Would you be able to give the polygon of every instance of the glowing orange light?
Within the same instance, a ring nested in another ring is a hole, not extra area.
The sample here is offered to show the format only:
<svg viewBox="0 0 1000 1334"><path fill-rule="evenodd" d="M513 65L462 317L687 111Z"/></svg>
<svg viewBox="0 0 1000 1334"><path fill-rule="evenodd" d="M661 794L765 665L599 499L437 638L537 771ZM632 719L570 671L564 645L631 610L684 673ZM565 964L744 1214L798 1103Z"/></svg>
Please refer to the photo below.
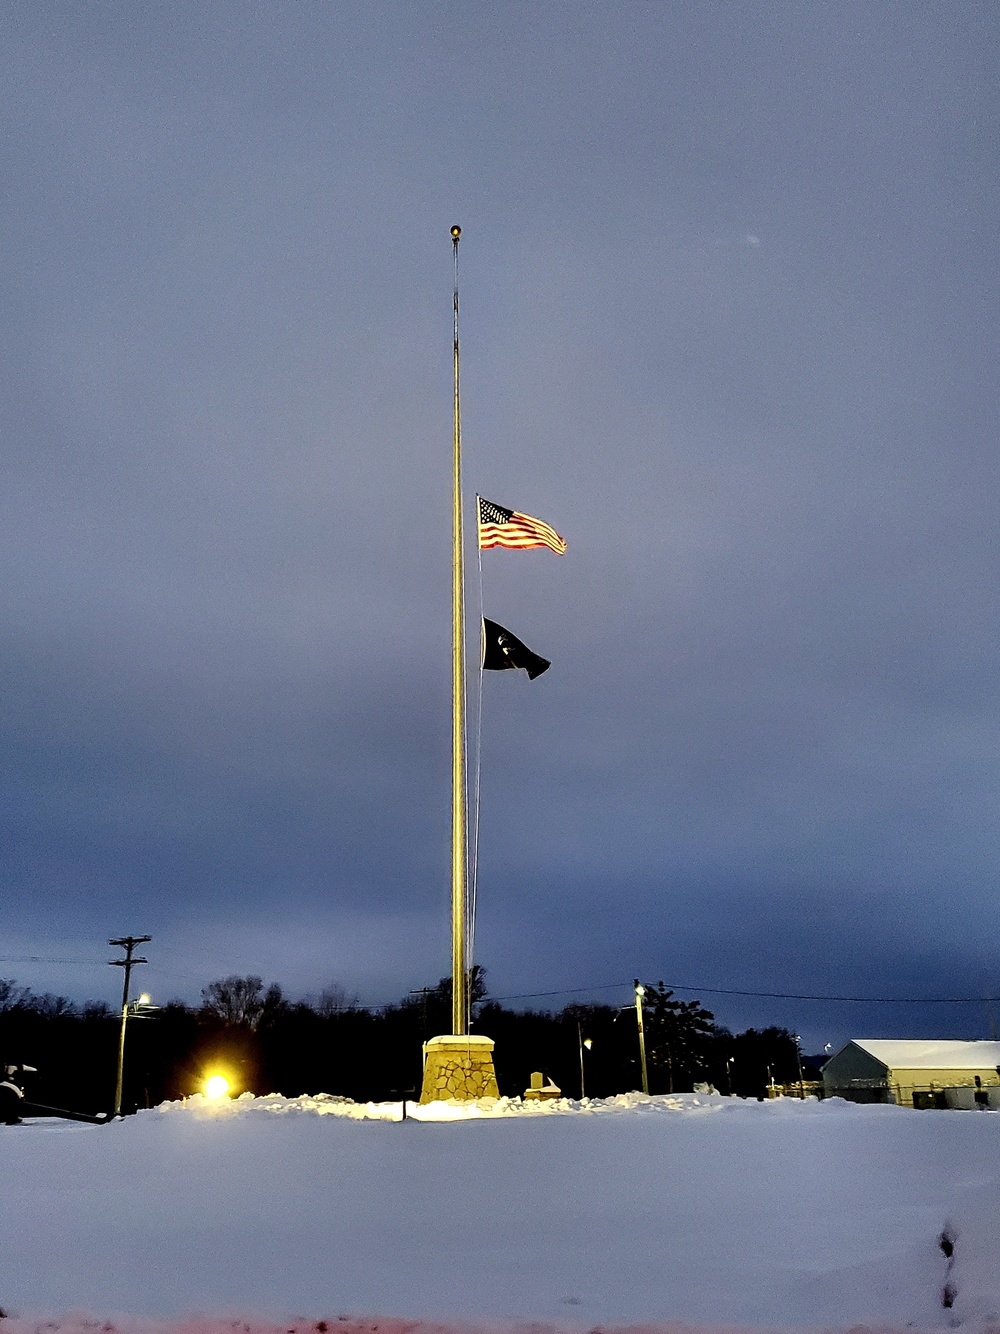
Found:
<svg viewBox="0 0 1000 1334"><path fill-rule="evenodd" d="M228 1095L230 1088L229 1080L224 1076L220 1074L213 1074L206 1079L204 1092L207 1097L213 1099L221 1099Z"/></svg>

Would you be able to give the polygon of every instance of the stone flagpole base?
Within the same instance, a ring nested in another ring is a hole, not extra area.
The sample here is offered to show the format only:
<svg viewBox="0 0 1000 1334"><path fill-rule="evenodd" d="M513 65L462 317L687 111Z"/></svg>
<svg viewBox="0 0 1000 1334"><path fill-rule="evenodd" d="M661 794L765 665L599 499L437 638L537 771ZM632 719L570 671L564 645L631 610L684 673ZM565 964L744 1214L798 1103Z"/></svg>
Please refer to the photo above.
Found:
<svg viewBox="0 0 1000 1334"><path fill-rule="evenodd" d="M424 1044L424 1068L420 1104L448 1100L470 1101L482 1098L499 1098L493 1062L494 1040L481 1036L444 1035L432 1038Z"/></svg>

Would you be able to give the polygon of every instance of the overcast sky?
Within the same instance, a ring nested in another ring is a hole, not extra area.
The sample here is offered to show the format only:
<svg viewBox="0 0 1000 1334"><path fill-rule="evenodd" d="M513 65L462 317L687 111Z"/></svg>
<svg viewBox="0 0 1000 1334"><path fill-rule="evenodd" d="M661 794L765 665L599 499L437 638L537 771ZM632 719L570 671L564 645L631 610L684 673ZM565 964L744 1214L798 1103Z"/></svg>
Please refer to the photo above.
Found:
<svg viewBox="0 0 1000 1334"><path fill-rule="evenodd" d="M554 663L536 682L511 671L485 679L477 956L495 996L548 992L625 1004L631 977L721 990L893 997L984 997L1000 987L998 637L998 11L992 2L773 3L443 3L7 2L0 5L2 152L2 752L4 808L0 975L75 997L116 997L108 936L152 934L142 986L193 1001L210 979L254 971L299 997L334 981L376 1005L449 971L451 224L460 222L466 517L474 493L544 518L567 538L569 552L483 552L484 610ZM716 995L694 991L729 1025L787 1023L813 1046L854 1036L989 1036L988 1005L839 1005ZM478 565L470 545L470 607L478 614Z"/></svg>

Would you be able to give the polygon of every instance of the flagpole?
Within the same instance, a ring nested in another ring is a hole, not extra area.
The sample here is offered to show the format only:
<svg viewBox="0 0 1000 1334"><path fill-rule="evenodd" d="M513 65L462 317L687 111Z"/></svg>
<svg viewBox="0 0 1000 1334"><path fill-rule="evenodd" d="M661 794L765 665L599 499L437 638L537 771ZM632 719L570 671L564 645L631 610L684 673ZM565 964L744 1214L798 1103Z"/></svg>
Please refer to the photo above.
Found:
<svg viewBox="0 0 1000 1334"><path fill-rule="evenodd" d="M499 1097L493 1061L494 1041L484 1035L469 1033L468 876L466 820L464 574L462 512L458 257L461 228L451 227L454 258L454 328L453 351L454 391L453 490L453 662L452 885L452 1033L429 1038L423 1045L424 1061L420 1102L425 1105L443 1099L463 1101Z"/></svg>
<svg viewBox="0 0 1000 1334"><path fill-rule="evenodd" d="M453 489L453 628L452 865L452 1033L462 1037L468 1034L466 935L467 907L467 862L466 853L464 723L465 688L464 657L464 587L462 509L458 257L461 229L456 225L451 228L454 258L454 328L453 351L454 392Z"/></svg>

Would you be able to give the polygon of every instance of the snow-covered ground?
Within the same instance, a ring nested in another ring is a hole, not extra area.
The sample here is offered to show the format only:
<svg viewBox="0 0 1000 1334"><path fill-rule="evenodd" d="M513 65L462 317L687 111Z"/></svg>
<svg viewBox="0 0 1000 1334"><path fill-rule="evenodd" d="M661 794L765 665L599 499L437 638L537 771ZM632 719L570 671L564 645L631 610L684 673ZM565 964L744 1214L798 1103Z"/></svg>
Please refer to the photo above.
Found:
<svg viewBox="0 0 1000 1334"><path fill-rule="evenodd" d="M579 1328L668 1325L847 1328L855 1326L1000 1328L1000 1115L986 1112L933 1112L787 1100L761 1104L699 1094L657 1098L629 1095L604 1102L413 1107L403 1123L400 1104L363 1107L330 1097L242 1099L218 1104L195 1097L104 1126L49 1121L0 1128L0 1305L8 1315L3 1334L34 1334L43 1316L86 1311L62 1327L100 1329L106 1319L138 1334L184 1329L191 1334L245 1329L210 1317L246 1318L252 1334L294 1328L306 1334L322 1322L345 1334L378 1327L382 1334L412 1334L419 1322L472 1322L493 1331L531 1322Z"/></svg>

